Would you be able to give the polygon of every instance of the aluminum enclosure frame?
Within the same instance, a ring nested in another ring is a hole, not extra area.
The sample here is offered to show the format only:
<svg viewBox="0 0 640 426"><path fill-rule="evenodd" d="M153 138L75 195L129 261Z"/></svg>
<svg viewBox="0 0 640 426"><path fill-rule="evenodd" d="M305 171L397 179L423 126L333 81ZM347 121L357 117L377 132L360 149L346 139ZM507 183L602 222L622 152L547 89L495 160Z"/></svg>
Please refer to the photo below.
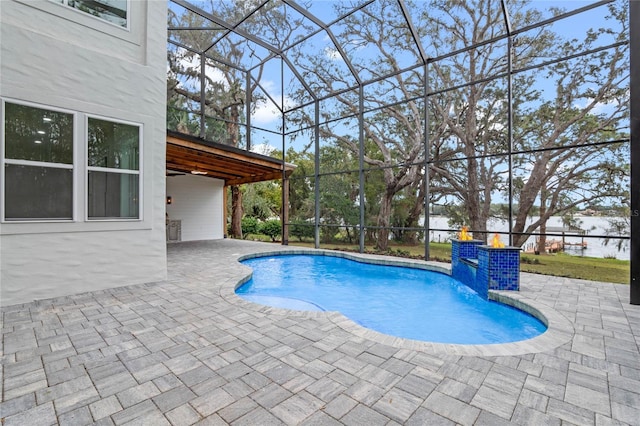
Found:
<svg viewBox="0 0 640 426"><path fill-rule="evenodd" d="M364 114L373 110L365 110L363 90L368 85L414 70L422 68L424 77L424 92L422 97L425 104L433 96L482 82L473 81L439 91L430 90L429 69L431 64L484 45L504 40L508 42L507 70L504 74L494 75L487 79L507 78L508 88L508 111L507 115L508 159L509 243L513 237L513 155L531 153L545 150L515 151L513 143L513 118L512 79L514 75L577 57L616 47L622 43L603 46L590 52L579 52L572 56L561 58L526 68L514 69L512 59L513 41L518 35L570 17L607 4L614 0L602 0L523 28L512 28L506 0L500 2L504 19L505 34L437 57L427 57L404 0L396 0L420 57L419 63L407 68L372 79L366 80L360 76L331 29L335 23L375 2L371 0L360 2L352 10L330 22L325 23L294 0L279 0L317 26L316 30L283 47L275 46L265 41L257 34L250 34L238 27L253 14L257 13L268 4L269 0L256 3L256 7L237 23L229 23L201 9L186 0L169 0L214 23L226 32L202 51L170 41L174 45L200 54L203 67L206 59L222 61L208 54L228 33L243 37L268 51L269 55L258 64L248 68L229 63L224 65L236 68L246 76L245 100L247 120L247 129L253 128L269 132L270 130L251 125L249 105L251 101L250 83L260 88L281 113L283 118L282 133L283 153L286 147L285 138L301 129L288 132L285 128L287 115L301 108L314 107L314 124L308 128L313 131L315 170L311 177L315 183L315 217L314 224L315 246L319 247L320 228L327 225L320 224L319 181L325 174L321 173L319 162L320 138L319 126L328 122L320 122L320 103L348 91L358 91L358 112L351 117L358 121L359 165L358 170L344 171L358 173L361 189L364 184L363 146L364 142L363 124ZM315 92L288 57L288 53L295 47L323 31L326 32L345 62L356 83L352 86L323 95ZM630 147L631 151L631 236L636 235L640 232L640 130L640 48L640 6L637 1L629 0L630 45L631 105ZM311 100L288 109L284 104L284 92L278 104L251 72L275 58L279 58L295 76L310 96ZM430 145L428 108L424 108L424 156L420 161L424 168L423 188L425 192L424 231L426 236L431 229L429 214L429 168L438 163L428 156ZM631 303L640 305L640 238L630 238L631 260ZM359 203L360 207L359 242L360 251L364 251L364 230L377 228L364 223L364 198L361 190ZM251 145L251 132L247 130L247 150ZM425 257L429 258L429 244L425 244ZM203 106L201 131L204 132L204 110ZM603 144L625 142L629 140L602 142ZM484 154L465 158L483 159Z"/></svg>

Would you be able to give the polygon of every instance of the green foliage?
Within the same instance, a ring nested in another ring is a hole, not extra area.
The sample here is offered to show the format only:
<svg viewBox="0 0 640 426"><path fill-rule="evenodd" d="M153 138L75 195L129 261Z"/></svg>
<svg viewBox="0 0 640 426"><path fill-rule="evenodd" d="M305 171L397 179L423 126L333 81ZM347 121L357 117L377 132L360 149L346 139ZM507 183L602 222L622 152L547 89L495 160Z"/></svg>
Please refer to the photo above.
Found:
<svg viewBox="0 0 640 426"><path fill-rule="evenodd" d="M269 218L279 214L282 200L282 189L280 181L270 181L266 182L260 182L244 185L242 186L243 195L242 200L243 206L243 210L246 215L252 216L263 221Z"/></svg>
<svg viewBox="0 0 640 426"><path fill-rule="evenodd" d="M277 239L277 237L281 235L282 227L281 220L272 219L263 222L259 225L258 229L259 233L269 236L274 243Z"/></svg>
<svg viewBox="0 0 640 426"><path fill-rule="evenodd" d="M606 230L606 232L610 237L605 238L604 245L607 246L610 244L614 245L618 251L626 251L630 245L630 241L625 239L615 239L616 236L626 236L630 235L631 227L631 209L627 206L619 206L613 209L618 212L618 216L609 218L607 219L608 223Z"/></svg>
<svg viewBox="0 0 640 426"><path fill-rule="evenodd" d="M313 154L308 152L296 152L292 147L287 151L285 161L296 165L289 182L289 197L290 213L291 217L305 217L309 218L313 216L314 212L313 198L314 194L314 180L308 177L313 175L315 164Z"/></svg>
<svg viewBox="0 0 640 426"><path fill-rule="evenodd" d="M254 217L250 216L244 216L241 223L242 227L243 238L246 238L250 234L258 234L259 224L258 220Z"/></svg>
<svg viewBox="0 0 640 426"><path fill-rule="evenodd" d="M303 241L304 239L313 238L314 236L314 228L313 223L309 223L303 220L298 219L291 222L289 228L289 232L291 236L298 238L298 241Z"/></svg>
<svg viewBox="0 0 640 426"><path fill-rule="evenodd" d="M537 265L541 264L541 263L538 258L535 257L533 258L526 256L521 256L520 261L520 263L525 264L532 264Z"/></svg>

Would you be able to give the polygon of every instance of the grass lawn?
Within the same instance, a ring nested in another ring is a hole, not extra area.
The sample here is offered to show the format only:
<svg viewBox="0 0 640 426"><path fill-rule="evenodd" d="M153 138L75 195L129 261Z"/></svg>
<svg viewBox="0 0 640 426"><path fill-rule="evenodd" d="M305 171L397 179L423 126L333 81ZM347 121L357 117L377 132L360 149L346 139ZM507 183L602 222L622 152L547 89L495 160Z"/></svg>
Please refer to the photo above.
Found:
<svg viewBox="0 0 640 426"><path fill-rule="evenodd" d="M521 258L521 271L537 273L564 277L577 278L589 280L629 284L630 274L630 262L623 260L573 256L562 253L557 254L539 255L523 255ZM538 263L523 263L529 260L540 262Z"/></svg>
<svg viewBox="0 0 640 426"><path fill-rule="evenodd" d="M625 284L629 284L630 274L630 262L625 260L573 256L562 253L541 255L521 254L521 271L556 276ZM424 246L410 246L394 244L390 244L389 254L404 257L422 258L424 254ZM451 258L451 245L446 243L430 243L430 260L450 262ZM325 249L349 251L358 251L358 245L338 244L321 244L321 248ZM313 247L313 243L290 241L289 244L295 246ZM365 251L374 252L373 247L366 246Z"/></svg>

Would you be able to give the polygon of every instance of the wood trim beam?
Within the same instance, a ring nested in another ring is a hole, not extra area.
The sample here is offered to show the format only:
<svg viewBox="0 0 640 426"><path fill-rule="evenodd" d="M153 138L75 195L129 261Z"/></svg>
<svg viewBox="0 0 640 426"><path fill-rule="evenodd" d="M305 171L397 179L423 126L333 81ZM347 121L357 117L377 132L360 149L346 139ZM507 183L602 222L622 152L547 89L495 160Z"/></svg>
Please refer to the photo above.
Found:
<svg viewBox="0 0 640 426"><path fill-rule="evenodd" d="M166 170L189 173L196 171L206 172L205 177L215 178L224 180L226 186L273 180L280 180L284 177L288 178L295 169L295 165L284 163L278 159L268 157L258 154L244 151L234 147L230 147L205 141L200 141L195 137L187 135L182 138L178 135L168 133L166 148Z"/></svg>

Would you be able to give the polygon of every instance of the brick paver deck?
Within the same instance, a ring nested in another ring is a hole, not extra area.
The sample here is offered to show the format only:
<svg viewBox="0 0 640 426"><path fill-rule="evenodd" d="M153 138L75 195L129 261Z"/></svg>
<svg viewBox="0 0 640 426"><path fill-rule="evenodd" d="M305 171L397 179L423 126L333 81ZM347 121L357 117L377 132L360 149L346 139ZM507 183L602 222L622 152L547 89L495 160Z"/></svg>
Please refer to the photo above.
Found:
<svg viewBox="0 0 640 426"><path fill-rule="evenodd" d="M556 337L540 342L542 346L468 349L415 343L367 332L334 313L303 313L263 307L245 302L233 294L233 288L250 270L236 262L237 257L255 252L281 250L285 247L240 241L227 240L169 245L169 277L168 281L99 291L2 308L2 399L0 413L5 425L51 425L120 424L154 425L227 424L242 425L313 424L322 425L453 424L602 425L640 424L640 307L629 305L629 286L523 274L518 298L537 306L557 324Z"/></svg>

